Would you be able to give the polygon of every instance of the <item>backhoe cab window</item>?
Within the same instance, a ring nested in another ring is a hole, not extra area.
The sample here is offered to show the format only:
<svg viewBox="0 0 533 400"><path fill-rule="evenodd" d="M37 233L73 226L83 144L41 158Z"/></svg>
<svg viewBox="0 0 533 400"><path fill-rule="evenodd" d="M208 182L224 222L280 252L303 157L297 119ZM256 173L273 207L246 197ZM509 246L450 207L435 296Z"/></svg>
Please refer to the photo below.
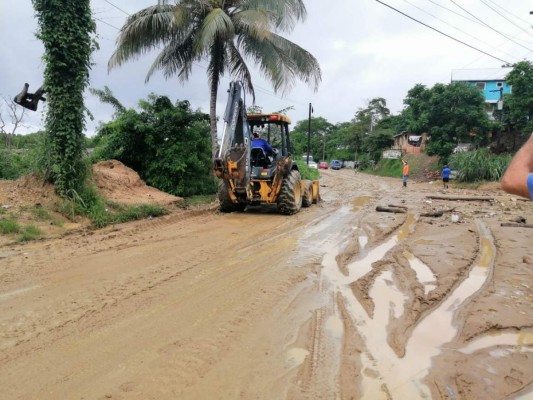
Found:
<svg viewBox="0 0 533 400"><path fill-rule="evenodd" d="M248 122L250 127L251 133L258 132L260 133L262 138L268 141L273 148L277 149L280 155L287 156L291 153L290 147L289 130L290 119L286 116L281 114L277 114L247 114Z"/></svg>

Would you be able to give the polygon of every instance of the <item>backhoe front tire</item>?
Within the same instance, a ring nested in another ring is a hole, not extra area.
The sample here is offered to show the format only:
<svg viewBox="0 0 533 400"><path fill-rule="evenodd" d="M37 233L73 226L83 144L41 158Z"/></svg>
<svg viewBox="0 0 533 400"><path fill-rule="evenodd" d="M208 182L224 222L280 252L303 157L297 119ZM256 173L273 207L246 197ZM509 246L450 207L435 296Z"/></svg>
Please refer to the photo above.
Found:
<svg viewBox="0 0 533 400"><path fill-rule="evenodd" d="M245 210L246 204L238 203L234 203L229 196L228 191L226 186L223 182L219 187L218 195L219 205L219 211L225 213L240 211L241 212Z"/></svg>
<svg viewBox="0 0 533 400"><path fill-rule="evenodd" d="M283 180L278 198L277 200L278 210L281 214L290 215L297 213L300 209L302 205L303 195L302 197L301 178L300 172L296 170L292 170Z"/></svg>
<svg viewBox="0 0 533 400"><path fill-rule="evenodd" d="M305 180L304 186L304 190L302 198L302 206L305 207L310 207L313 203L313 196L314 198L313 189L313 185L311 181L307 180Z"/></svg>

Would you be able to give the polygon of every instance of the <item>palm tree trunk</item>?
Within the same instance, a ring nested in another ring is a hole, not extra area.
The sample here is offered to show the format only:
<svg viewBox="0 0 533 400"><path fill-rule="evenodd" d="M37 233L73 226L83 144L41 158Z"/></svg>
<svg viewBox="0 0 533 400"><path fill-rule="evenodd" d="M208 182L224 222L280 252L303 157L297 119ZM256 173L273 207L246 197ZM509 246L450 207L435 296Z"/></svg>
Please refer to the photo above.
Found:
<svg viewBox="0 0 533 400"><path fill-rule="evenodd" d="M216 111L216 105L219 81L218 76L214 76L211 81L210 98L210 126L212 146L212 158L213 162L216 157L218 150L217 122Z"/></svg>

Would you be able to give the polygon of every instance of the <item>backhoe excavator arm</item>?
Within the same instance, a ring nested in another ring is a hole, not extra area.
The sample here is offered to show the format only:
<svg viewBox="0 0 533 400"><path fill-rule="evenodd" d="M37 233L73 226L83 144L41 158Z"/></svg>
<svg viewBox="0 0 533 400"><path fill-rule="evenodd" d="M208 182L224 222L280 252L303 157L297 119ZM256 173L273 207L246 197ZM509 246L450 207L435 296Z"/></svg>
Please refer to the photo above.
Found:
<svg viewBox="0 0 533 400"><path fill-rule="evenodd" d="M251 155L250 148L250 130L246 116L245 104L241 96L242 92L242 85L238 82L231 82L228 92L228 100L224 115L224 123L223 134L219 151L217 157L214 161L214 166L215 174L220 178L224 180L230 197L233 201L237 200L237 194L245 195L247 193L251 170L250 159Z"/></svg>

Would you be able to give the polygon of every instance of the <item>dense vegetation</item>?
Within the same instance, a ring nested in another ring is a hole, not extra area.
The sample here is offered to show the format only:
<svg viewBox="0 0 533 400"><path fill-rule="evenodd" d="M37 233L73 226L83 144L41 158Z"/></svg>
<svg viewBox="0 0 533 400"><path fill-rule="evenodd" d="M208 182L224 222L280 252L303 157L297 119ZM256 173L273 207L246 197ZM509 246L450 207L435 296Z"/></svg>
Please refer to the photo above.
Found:
<svg viewBox="0 0 533 400"><path fill-rule="evenodd" d="M99 94L107 93L107 102L114 104L117 111L115 119L101 126L94 141L96 147L91 157L92 161L115 159L134 169L147 184L165 192L181 196L190 196L199 194L214 193L217 188L211 173L211 144L209 132L209 116L199 111L193 111L188 101L178 101L174 104L165 96L150 95L148 99L139 102L140 110L126 109L108 92L103 91Z"/></svg>
<svg viewBox="0 0 533 400"><path fill-rule="evenodd" d="M43 57L45 66L44 83L48 105L48 111L46 115L46 135L42 168L47 178L54 182L57 192L63 196L73 198L75 192L81 190L85 183L87 169L82 159L85 121L84 116L85 109L83 95L89 80L90 57L95 45L90 35L95 34L96 25L92 18L89 0L32 0L39 24L38 38L43 42L45 50Z"/></svg>

